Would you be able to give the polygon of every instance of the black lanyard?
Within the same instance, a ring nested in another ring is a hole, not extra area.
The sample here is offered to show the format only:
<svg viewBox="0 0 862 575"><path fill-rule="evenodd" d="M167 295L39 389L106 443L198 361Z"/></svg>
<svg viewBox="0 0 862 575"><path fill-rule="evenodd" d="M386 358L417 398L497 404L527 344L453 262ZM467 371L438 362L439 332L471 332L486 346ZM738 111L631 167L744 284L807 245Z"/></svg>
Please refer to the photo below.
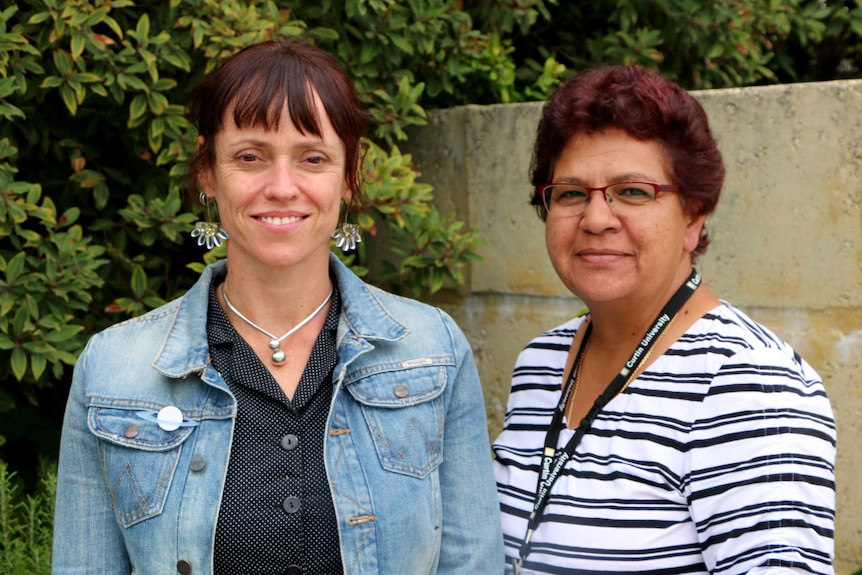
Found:
<svg viewBox="0 0 862 575"><path fill-rule="evenodd" d="M572 457L578 444L591 427L593 422L604 406L620 392L640 366L661 334L701 283L701 276L693 268L690 276L664 306L652 326L643 337L625 365L595 402L585 418L581 420L573 435L563 450L557 455L556 448L568 398L574 387L577 371L583 357L593 324L588 323L559 404L554 413L545 441L542 457L542 464L532 511L528 519L527 531L519 552L519 559L515 561L515 574L519 573L530 550L532 535L540 522L542 513L548 501L551 489L568 460Z"/></svg>

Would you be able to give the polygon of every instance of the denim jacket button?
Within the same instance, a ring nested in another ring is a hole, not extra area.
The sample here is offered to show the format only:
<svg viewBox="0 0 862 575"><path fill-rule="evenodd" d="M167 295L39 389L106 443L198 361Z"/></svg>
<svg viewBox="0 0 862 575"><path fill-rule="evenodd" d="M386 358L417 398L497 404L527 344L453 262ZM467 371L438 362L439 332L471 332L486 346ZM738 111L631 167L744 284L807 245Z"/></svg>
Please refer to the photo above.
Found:
<svg viewBox="0 0 862 575"><path fill-rule="evenodd" d="M303 575L304 571L302 567L297 565L291 565L284 571L284 575Z"/></svg>
<svg viewBox="0 0 862 575"><path fill-rule="evenodd" d="M192 566L188 561L184 560L179 560L176 565L177 571L180 575L190 575L192 572Z"/></svg>
<svg viewBox="0 0 862 575"><path fill-rule="evenodd" d="M297 447L299 443L299 439L296 435L292 434L286 434L281 441L281 446L284 450L289 451L293 450Z"/></svg>
<svg viewBox="0 0 862 575"><path fill-rule="evenodd" d="M409 395L409 391L407 386L402 384L394 386L394 395L399 398L404 398Z"/></svg>
<svg viewBox="0 0 862 575"><path fill-rule="evenodd" d="M298 497L294 496L290 496L285 498L283 502L283 508L286 512L290 513L294 513L298 511L301 507L301 501Z"/></svg>
<svg viewBox="0 0 862 575"><path fill-rule="evenodd" d="M202 455L196 455L191 458L190 464L190 469L195 472L199 472L199 471L203 470L206 464L206 458Z"/></svg>
<svg viewBox="0 0 862 575"><path fill-rule="evenodd" d="M139 433L139 426L132 424L125 428L123 433L126 438L131 439L135 438Z"/></svg>

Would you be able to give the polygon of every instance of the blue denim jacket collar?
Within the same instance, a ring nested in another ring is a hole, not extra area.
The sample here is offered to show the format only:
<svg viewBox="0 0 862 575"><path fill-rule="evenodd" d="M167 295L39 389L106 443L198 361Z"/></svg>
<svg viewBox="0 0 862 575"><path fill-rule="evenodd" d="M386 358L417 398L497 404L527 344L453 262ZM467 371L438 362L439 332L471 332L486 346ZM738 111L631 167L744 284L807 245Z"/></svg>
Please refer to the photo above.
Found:
<svg viewBox="0 0 862 575"><path fill-rule="evenodd" d="M152 365L159 371L170 378L182 378L194 373L201 373L207 383L227 389L221 378L207 378L205 374L209 365L206 326L208 294L212 280L224 276L227 269L227 261L223 260L207 266L201 276L184 297L174 303L180 306L175 321L168 332L162 349ZM349 271L346 267L334 254L330 254L330 265L342 294L343 310L338 329L337 342L348 347L342 351L351 351L338 362L341 370L357 355L371 348L369 341L377 340L394 341L405 337L410 330L394 319L365 283Z"/></svg>

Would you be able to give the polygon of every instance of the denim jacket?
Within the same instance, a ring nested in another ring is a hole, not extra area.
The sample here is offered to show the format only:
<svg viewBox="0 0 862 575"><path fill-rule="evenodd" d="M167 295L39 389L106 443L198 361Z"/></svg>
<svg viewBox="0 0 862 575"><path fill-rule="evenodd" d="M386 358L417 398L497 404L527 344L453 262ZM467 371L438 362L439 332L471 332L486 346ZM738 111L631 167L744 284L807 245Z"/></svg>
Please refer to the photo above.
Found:
<svg viewBox="0 0 862 575"><path fill-rule="evenodd" d="M337 356L325 449L326 466L336 512L345 575L502 574L502 539L482 393L469 345L453 320L438 309L367 286L333 256L330 262L344 302L337 332ZM213 277L225 274L225 261L209 266L186 295L145 315L120 323L92 337L76 364L63 427L55 517L53 575L114 574L163 575L173 573L212 574L214 536L232 440L236 403L224 380L209 362L206 331L208 292ZM140 414L154 413L166 406L176 406L183 414L183 426L170 431Z"/></svg>

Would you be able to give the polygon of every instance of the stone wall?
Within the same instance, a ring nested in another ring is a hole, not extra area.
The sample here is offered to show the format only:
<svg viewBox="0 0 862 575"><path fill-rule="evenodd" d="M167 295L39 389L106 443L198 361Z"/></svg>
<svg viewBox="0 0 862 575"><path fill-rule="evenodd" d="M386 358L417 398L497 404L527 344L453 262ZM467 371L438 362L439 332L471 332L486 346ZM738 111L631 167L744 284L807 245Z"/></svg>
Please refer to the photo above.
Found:
<svg viewBox="0 0 862 575"><path fill-rule="evenodd" d="M789 341L822 375L835 411L839 435L837 473L836 573L847 575L862 567L862 213L862 80L694 92L707 110L727 165L728 177L717 211L708 221L712 244L697 266L714 291ZM471 265L467 285L442 295L438 302L454 316L471 340L485 389L490 432L494 437L501 428L512 366L521 348L534 336L576 314L584 305L568 293L553 271L546 255L542 224L528 204L531 148L542 104L470 106L431 113L428 126L413 130L405 150L412 153L426 182L434 184L440 208L477 227L490 242L480 250L485 262Z"/></svg>

